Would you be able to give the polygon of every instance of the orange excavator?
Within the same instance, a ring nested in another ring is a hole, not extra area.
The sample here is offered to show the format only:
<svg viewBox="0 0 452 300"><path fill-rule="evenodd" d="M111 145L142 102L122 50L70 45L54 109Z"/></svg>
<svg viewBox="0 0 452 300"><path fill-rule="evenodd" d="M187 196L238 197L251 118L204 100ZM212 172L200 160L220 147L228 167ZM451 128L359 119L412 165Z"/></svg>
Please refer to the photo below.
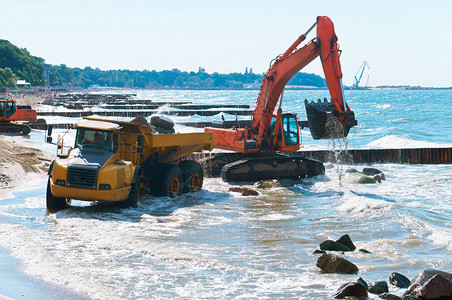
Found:
<svg viewBox="0 0 452 300"><path fill-rule="evenodd" d="M224 166L222 170L222 176L225 181L256 181L261 179L278 178L297 178L320 174L324 172L323 166L314 161L299 157L291 157L278 153L300 150L300 137L298 121L295 114L282 112L283 91L286 84L297 73L316 58L320 57L332 101L305 102L310 132L314 139L326 139L346 137L351 127L357 124L354 114L345 101L342 85L342 73L339 58L340 51L337 42L337 38L332 21L327 16L319 16L314 24L290 46L288 50L274 59L264 77L257 100L257 104L250 121L231 121L205 128L205 132L213 132L215 148L229 150L247 154L257 154L252 158L234 162ZM297 50L297 48L316 26L318 36ZM273 113L279 101L279 105L276 114Z"/></svg>
<svg viewBox="0 0 452 300"><path fill-rule="evenodd" d="M0 99L0 132L13 132L17 133L19 132L26 135L31 131L30 126L24 123L16 123L19 122L35 122L37 119L37 112L29 106L24 106L16 105L16 102L8 97L5 97L5 99Z"/></svg>

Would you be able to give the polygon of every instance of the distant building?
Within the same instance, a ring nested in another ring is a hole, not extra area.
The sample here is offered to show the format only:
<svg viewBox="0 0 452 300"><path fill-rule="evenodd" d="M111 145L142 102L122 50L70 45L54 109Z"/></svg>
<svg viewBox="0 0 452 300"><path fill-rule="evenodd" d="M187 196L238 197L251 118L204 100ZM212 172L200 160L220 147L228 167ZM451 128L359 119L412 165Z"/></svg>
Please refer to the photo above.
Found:
<svg viewBox="0 0 452 300"><path fill-rule="evenodd" d="M28 82L25 81L27 80L17 80L16 85L20 88L30 88L31 86L32 85Z"/></svg>

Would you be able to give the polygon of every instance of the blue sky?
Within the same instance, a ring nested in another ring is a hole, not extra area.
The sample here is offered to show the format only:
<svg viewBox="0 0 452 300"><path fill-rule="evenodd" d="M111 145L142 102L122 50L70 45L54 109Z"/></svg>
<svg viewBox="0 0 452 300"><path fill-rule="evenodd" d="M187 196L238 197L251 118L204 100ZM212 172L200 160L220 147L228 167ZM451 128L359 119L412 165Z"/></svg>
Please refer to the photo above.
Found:
<svg viewBox="0 0 452 300"><path fill-rule="evenodd" d="M286 50L298 36L306 31L315 21L317 15L328 15L334 23L342 52L341 59L345 85L351 85L355 74L365 59L371 67L364 76L362 82L366 81L369 74L369 85L416 85L442 87L452 85L452 59L450 55L452 47L452 25L450 15L452 11L452 1L395 1L382 0L378 1L333 0L311 1L252 1L240 0L218 1L197 0L185 1L154 1L126 0L118 1L32 0L10 1L0 0L1 13L0 22L0 39L5 39L52 64L65 64L71 67L83 67L88 66L109 69L163 70L177 68L184 71L197 71L200 66L210 73L244 72L246 67L252 68L255 73L261 73L267 70L270 60ZM318 59L301 71L323 75ZM312 32L308 39L314 38Z"/></svg>

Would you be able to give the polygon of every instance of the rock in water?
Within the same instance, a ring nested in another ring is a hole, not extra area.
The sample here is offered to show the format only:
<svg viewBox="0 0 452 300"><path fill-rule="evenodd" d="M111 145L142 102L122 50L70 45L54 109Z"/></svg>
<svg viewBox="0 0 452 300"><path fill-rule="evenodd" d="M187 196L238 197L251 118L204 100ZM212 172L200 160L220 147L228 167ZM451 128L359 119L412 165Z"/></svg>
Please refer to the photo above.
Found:
<svg viewBox="0 0 452 300"><path fill-rule="evenodd" d="M326 253L319 257L317 261L316 266L326 272L331 273L343 273L352 274L358 272L358 267L354 264L342 257L332 254Z"/></svg>
<svg viewBox="0 0 452 300"><path fill-rule="evenodd" d="M292 179L288 178L286 179L278 179L278 181L281 187L290 187L294 185L294 181Z"/></svg>
<svg viewBox="0 0 452 300"><path fill-rule="evenodd" d="M348 247L338 242L337 242L330 240L325 240L327 241L323 241L320 245L320 250L339 251L350 251L352 250Z"/></svg>
<svg viewBox="0 0 452 300"><path fill-rule="evenodd" d="M395 272L391 274L389 278L389 282L393 285L394 285L400 288L408 288L410 285L410 280L402 274Z"/></svg>
<svg viewBox="0 0 452 300"><path fill-rule="evenodd" d="M278 180L274 179L272 180L260 180L257 185L257 188L270 188L281 187L281 186Z"/></svg>
<svg viewBox="0 0 452 300"><path fill-rule="evenodd" d="M380 294L388 292L388 285L386 281L379 281L377 282L373 282L369 284L368 292L374 294Z"/></svg>
<svg viewBox="0 0 452 300"><path fill-rule="evenodd" d="M443 297L448 297L452 298L452 282L451 282L442 276L438 274L436 274L425 283L420 290L418 296L424 299L435 299Z"/></svg>
<svg viewBox="0 0 452 300"><path fill-rule="evenodd" d="M367 291L368 287L367 283L361 278L356 279L356 280L348 282L339 287L338 290L333 296L338 299L342 299L348 296L357 297L367 297L368 295Z"/></svg>
<svg viewBox="0 0 452 300"><path fill-rule="evenodd" d="M364 167L362 172L364 175L368 175L371 176L376 175L382 173L384 173L375 168L366 167L365 169Z"/></svg>
<svg viewBox="0 0 452 300"><path fill-rule="evenodd" d="M256 191L252 189L245 187L232 187L228 189L230 190L228 191L232 192L236 192L240 193L244 196L256 196L260 194Z"/></svg>
<svg viewBox="0 0 452 300"><path fill-rule="evenodd" d="M452 283L452 274L443 271L432 269L426 269L417 275L412 281L412 283L407 290L404 295L408 295L419 296L421 293L421 291L424 287L434 276L439 275L443 278L450 283ZM432 282L432 286L435 285L447 285L441 278L437 278ZM430 289L428 286L426 289Z"/></svg>
<svg viewBox="0 0 452 300"><path fill-rule="evenodd" d="M395 300L402 300L402 298L398 296L391 294L388 293L384 293L380 295L379 296L380 299Z"/></svg>
<svg viewBox="0 0 452 300"><path fill-rule="evenodd" d="M337 242L347 247L351 250L354 251L356 248L351 239L349 235L347 234L345 234L336 241Z"/></svg>
<svg viewBox="0 0 452 300"><path fill-rule="evenodd" d="M375 175L374 174L373 178L376 182L381 183L382 181L381 175L379 174Z"/></svg>
<svg viewBox="0 0 452 300"><path fill-rule="evenodd" d="M371 184L376 183L376 180L374 178L367 176L362 176L358 179L358 183L363 184Z"/></svg>

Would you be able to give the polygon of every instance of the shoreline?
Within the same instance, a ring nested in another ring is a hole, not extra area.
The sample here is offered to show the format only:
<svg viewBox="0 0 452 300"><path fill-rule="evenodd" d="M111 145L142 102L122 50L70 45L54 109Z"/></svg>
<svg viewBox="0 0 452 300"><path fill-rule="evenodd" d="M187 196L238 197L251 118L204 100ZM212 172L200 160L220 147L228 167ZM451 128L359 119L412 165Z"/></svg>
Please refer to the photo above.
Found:
<svg viewBox="0 0 452 300"><path fill-rule="evenodd" d="M0 135L0 145L2 148L2 156L0 162L0 206L5 205L10 205L18 201L22 201L21 197L16 194L22 192L39 188L45 185L46 169L50 160L54 154L31 146L24 140L23 136L11 135ZM0 247L0 278L0 300L11 299L90 299L88 296L77 293L67 288L27 274L23 271L23 266L21 261L13 256L7 248Z"/></svg>
<svg viewBox="0 0 452 300"><path fill-rule="evenodd" d="M26 299L91 299L85 295L79 294L61 286L30 276L22 271L22 263L17 259L10 255L10 253L7 249L0 247L0 275L2 279L0 282L0 300L5 299Z"/></svg>

